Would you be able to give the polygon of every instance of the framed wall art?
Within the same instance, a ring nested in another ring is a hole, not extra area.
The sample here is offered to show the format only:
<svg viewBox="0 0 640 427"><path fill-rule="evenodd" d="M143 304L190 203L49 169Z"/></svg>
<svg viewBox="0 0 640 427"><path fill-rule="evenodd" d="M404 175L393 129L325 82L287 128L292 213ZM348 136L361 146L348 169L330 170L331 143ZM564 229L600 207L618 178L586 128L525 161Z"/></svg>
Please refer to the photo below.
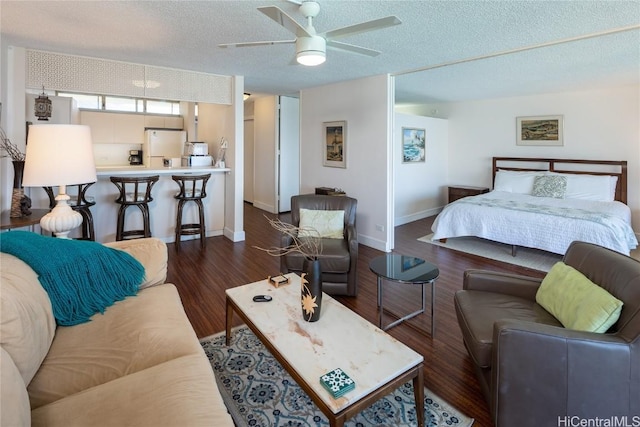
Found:
<svg viewBox="0 0 640 427"><path fill-rule="evenodd" d="M323 166L331 167L346 168L346 159L347 135L346 131L347 125L346 121L336 121L332 122L323 122Z"/></svg>
<svg viewBox="0 0 640 427"><path fill-rule="evenodd" d="M402 158L403 163L421 162L425 162L426 142L426 134L425 129L409 128L402 127Z"/></svg>
<svg viewBox="0 0 640 427"><path fill-rule="evenodd" d="M542 116L516 117L517 125L517 145L557 146L563 146L563 115L554 115L552 116Z"/></svg>

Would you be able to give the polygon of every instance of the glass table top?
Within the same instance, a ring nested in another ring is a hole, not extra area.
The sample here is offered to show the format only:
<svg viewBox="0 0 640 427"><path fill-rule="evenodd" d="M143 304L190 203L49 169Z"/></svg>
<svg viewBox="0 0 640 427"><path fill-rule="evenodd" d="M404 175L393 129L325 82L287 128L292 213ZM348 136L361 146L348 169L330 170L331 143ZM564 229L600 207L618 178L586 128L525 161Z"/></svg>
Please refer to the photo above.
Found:
<svg viewBox="0 0 640 427"><path fill-rule="evenodd" d="M402 282L421 283L434 281L439 275L439 269L434 265L420 258L392 253L383 255L375 258L371 261L369 267L377 275L389 280Z"/></svg>

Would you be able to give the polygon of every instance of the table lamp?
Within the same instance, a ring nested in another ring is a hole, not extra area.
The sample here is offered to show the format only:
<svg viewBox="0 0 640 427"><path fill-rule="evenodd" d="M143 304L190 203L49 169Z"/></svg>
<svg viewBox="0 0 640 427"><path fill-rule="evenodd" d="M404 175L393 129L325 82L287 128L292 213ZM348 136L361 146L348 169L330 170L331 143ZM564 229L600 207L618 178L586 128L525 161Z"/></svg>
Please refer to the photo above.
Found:
<svg viewBox="0 0 640 427"><path fill-rule="evenodd" d="M82 224L82 216L71 208L67 202L70 198L66 193L66 185L82 184L96 181L96 173L90 127L82 125L41 124L29 126L25 158L23 185L29 187L59 186L59 193L56 197L56 206L46 215L40 221L41 228L51 232L60 238L67 238L70 231Z"/></svg>

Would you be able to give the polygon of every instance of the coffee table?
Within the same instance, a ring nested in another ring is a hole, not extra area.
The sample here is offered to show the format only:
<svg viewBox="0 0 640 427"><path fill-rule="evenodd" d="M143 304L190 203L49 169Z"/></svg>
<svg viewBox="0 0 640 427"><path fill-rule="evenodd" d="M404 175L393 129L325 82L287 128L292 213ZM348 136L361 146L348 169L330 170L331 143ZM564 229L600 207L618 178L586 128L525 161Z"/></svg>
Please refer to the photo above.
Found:
<svg viewBox="0 0 640 427"><path fill-rule="evenodd" d="M425 287L430 284L431 290L431 335L433 338L435 331L435 281L439 275L439 269L434 265L428 262L423 259L394 253L390 253L374 258L370 263L370 270L377 275L377 284L379 315L379 327L385 331L413 317L426 311L426 296ZM421 286L422 298L422 305L421 309L408 314L383 327L384 300L383 285L383 279L400 283L406 283Z"/></svg>
<svg viewBox="0 0 640 427"><path fill-rule="evenodd" d="M320 320L310 323L303 320L300 299L300 277L293 273L285 275L290 279L290 284L276 288L264 280L226 290L226 344L230 344L233 313L237 313L240 317L328 418L331 426L341 427L348 418L352 417L408 381L413 380L418 426L424 426L424 403L423 356L414 351L327 295L323 294ZM339 367L355 381L355 389L336 399L319 383L321 375ZM273 298L271 302L253 302L254 295L268 295Z"/></svg>

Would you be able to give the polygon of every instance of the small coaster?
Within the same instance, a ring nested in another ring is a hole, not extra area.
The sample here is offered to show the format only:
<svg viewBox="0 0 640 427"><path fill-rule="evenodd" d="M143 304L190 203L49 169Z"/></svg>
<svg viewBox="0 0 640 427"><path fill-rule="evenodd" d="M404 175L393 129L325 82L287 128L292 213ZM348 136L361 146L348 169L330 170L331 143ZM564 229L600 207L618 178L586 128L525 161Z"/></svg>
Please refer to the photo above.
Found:
<svg viewBox="0 0 640 427"><path fill-rule="evenodd" d="M320 382L327 391L329 391L334 398L340 397L351 390L355 389L355 382L344 372L339 367L325 374L320 377Z"/></svg>

